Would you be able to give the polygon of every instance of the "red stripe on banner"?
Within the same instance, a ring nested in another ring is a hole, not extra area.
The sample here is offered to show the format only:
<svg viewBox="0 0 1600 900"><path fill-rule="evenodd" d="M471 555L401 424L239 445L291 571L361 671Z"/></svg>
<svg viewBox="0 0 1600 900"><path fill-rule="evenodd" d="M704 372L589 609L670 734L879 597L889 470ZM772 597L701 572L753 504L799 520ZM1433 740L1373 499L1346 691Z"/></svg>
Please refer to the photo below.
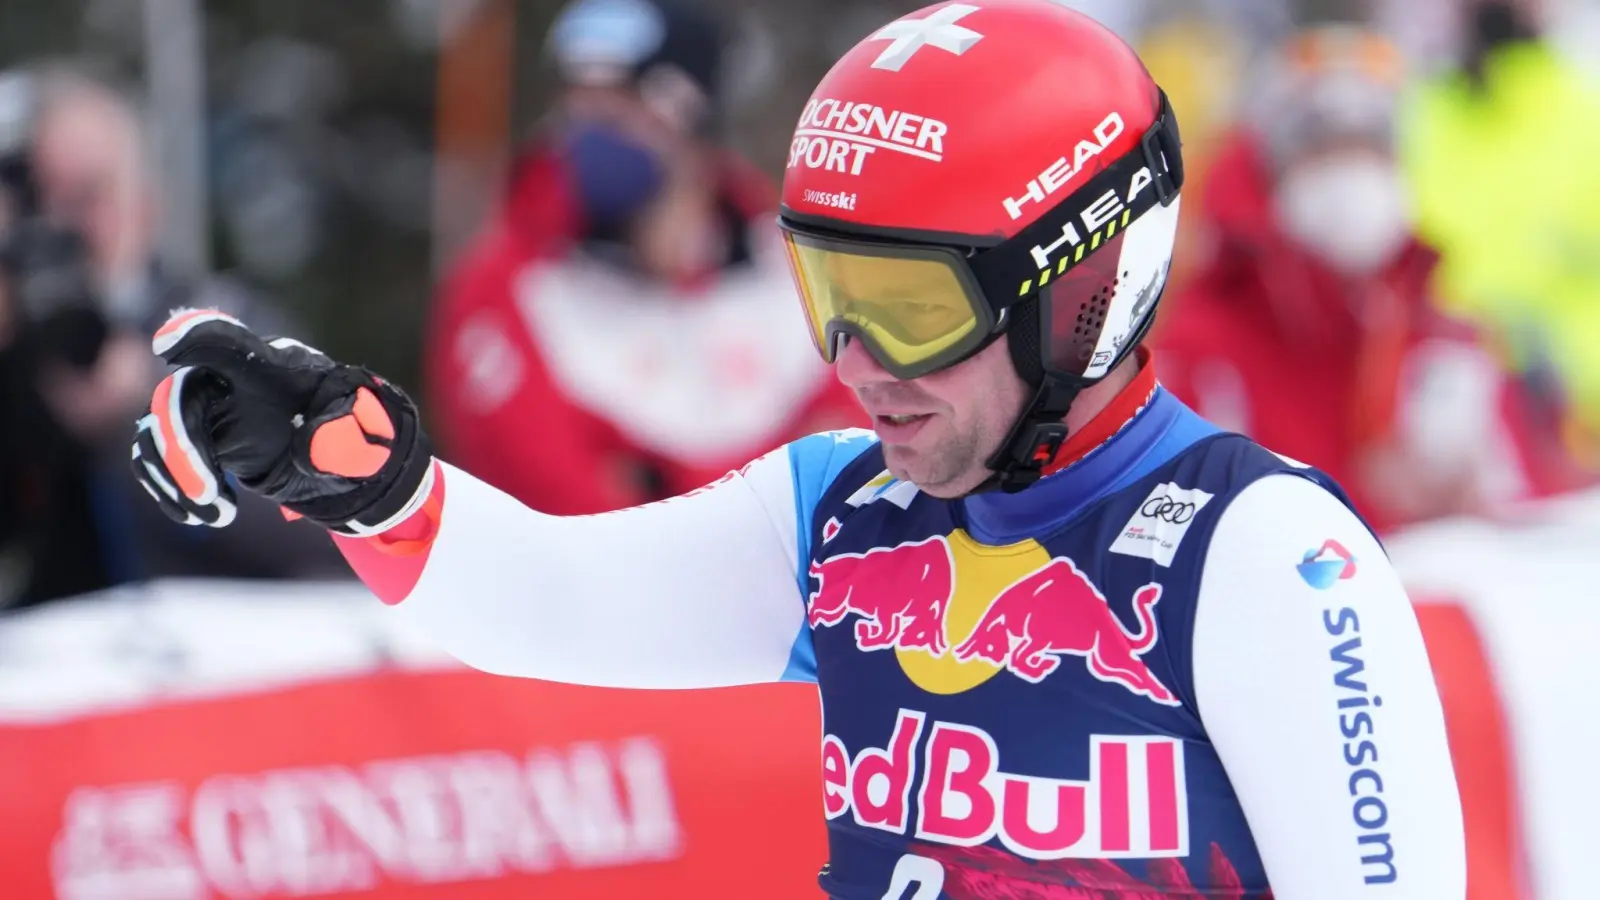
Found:
<svg viewBox="0 0 1600 900"><path fill-rule="evenodd" d="M167 897L351 900L611 900L690 897L818 900L815 876L827 854L815 743L820 724L814 686L789 684L709 691L639 691L587 688L454 671L378 673L227 696L169 702L30 726L0 725L0 884L4 898L112 898Z"/></svg>
<svg viewBox="0 0 1600 900"><path fill-rule="evenodd" d="M1531 896L1524 874L1522 840L1517 804L1515 766L1507 739L1510 732L1491 662L1469 613L1461 605L1442 598L1426 598L1414 603L1440 696L1463 812L1467 857L1468 900L1524 900Z"/></svg>
<svg viewBox="0 0 1600 900"><path fill-rule="evenodd" d="M1171 743L1154 743L1146 746L1149 792L1149 807L1152 851L1170 851L1180 849L1178 797L1176 781L1176 761L1175 746Z"/></svg>
<svg viewBox="0 0 1600 900"><path fill-rule="evenodd" d="M1101 820L1101 850L1106 851L1126 851L1130 849L1130 829L1127 744L1107 742L1100 745L1099 789Z"/></svg>

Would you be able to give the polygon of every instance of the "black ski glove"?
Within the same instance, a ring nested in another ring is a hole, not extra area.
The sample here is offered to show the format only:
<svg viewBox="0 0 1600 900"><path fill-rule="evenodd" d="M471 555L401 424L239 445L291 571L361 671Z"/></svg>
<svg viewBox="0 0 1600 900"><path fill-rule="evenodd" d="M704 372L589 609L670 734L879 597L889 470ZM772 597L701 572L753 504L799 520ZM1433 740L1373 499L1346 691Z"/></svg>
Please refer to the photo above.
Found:
<svg viewBox="0 0 1600 900"><path fill-rule="evenodd" d="M177 369L156 387L148 414L139 421L131 453L134 475L169 516L181 523L225 527L236 513L230 475L246 488L336 532L351 535L375 534L400 520L423 501L433 456L413 403L401 390L361 368L337 363L320 352L288 338L261 339L232 317L213 310L185 310L175 313L154 337L153 351Z"/></svg>

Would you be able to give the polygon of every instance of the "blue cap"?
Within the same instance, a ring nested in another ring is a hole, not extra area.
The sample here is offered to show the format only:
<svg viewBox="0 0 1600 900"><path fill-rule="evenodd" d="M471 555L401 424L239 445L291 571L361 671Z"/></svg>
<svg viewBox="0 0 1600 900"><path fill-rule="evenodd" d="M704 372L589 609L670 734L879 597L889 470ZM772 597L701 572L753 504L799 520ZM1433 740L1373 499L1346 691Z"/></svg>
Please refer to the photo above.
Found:
<svg viewBox="0 0 1600 900"><path fill-rule="evenodd" d="M662 82L667 72L677 77L671 81L687 81L700 92L707 107L715 107L721 95L721 70L727 37L723 24L714 14L688 0L574 0L558 13L548 37L548 51L561 78L569 84L618 86L648 91L653 83Z"/></svg>

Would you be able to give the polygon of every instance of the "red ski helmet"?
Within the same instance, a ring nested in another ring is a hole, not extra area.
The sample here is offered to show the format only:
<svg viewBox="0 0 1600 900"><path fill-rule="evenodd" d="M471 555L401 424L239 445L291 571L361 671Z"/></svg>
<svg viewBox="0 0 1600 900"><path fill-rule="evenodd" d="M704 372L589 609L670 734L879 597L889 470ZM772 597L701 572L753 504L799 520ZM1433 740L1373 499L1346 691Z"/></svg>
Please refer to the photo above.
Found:
<svg viewBox="0 0 1600 900"><path fill-rule="evenodd" d="M1079 390L1103 377L1131 352L1149 328L1171 264L1183 173L1176 120L1164 95L1129 45L1090 18L1048 0L974 0L930 5L886 25L854 46L824 76L801 112L789 152L779 220L813 340L830 363L841 336L858 339L884 368L899 378L916 378L960 362L1005 334L1016 369L1036 393L990 466L998 473L991 485L1017 490L1036 479L1066 436L1061 420Z"/></svg>

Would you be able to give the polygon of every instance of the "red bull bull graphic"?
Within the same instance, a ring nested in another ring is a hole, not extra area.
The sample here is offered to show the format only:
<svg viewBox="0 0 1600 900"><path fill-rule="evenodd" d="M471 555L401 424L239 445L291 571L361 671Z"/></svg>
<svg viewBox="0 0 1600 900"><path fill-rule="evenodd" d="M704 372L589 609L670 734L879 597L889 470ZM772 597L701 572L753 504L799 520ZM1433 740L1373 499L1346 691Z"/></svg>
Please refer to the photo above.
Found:
<svg viewBox="0 0 1600 900"><path fill-rule="evenodd" d="M1059 668L1064 656L1083 657L1091 676L1167 706L1181 702L1141 659L1157 643L1159 632L1154 612L1163 588L1154 582L1135 590L1132 605L1139 628L1130 631L1113 612L1105 596L1070 558L1052 558L1033 540L1002 548L984 547L960 532L860 553L839 554L809 567L817 587L808 599L808 620L813 628L838 626L854 614L854 638L861 651L894 650L910 680L932 693L949 694L972 689L1003 670L1036 685Z"/></svg>
<svg viewBox="0 0 1600 900"><path fill-rule="evenodd" d="M1154 647L1158 633L1152 610L1163 592L1160 584L1146 584L1135 593L1133 604L1141 630L1130 633L1111 611L1106 599L1069 558L1058 558L1000 593L969 638L954 649L957 659L980 658L1005 667L1024 680L1037 684L1059 667L1062 654L1085 657L1091 675L1102 681L1118 684L1164 705L1178 705L1179 701L1147 668L1139 657Z"/></svg>
<svg viewBox="0 0 1600 900"><path fill-rule="evenodd" d="M974 847L996 840L1015 854L1031 859L1187 857L1189 842L1182 742L1174 738L1090 735L1089 777L1081 782L1005 772L994 737L981 729L949 722L928 722L924 712L902 709L886 748L861 748L853 757L838 736L825 735L822 746L825 815L831 820L849 813L859 825L939 844ZM925 729L929 730L919 772L916 747ZM915 817L910 811L913 791L917 800Z"/></svg>
<svg viewBox="0 0 1600 900"><path fill-rule="evenodd" d="M812 627L838 625L850 612L860 616L854 627L857 645L866 651L897 648L922 649L940 656L948 646L942 622L953 592L954 570L948 547L942 538L938 537L890 548L876 548L864 554L841 554L811 565L810 571L820 585L808 602L808 618Z"/></svg>

